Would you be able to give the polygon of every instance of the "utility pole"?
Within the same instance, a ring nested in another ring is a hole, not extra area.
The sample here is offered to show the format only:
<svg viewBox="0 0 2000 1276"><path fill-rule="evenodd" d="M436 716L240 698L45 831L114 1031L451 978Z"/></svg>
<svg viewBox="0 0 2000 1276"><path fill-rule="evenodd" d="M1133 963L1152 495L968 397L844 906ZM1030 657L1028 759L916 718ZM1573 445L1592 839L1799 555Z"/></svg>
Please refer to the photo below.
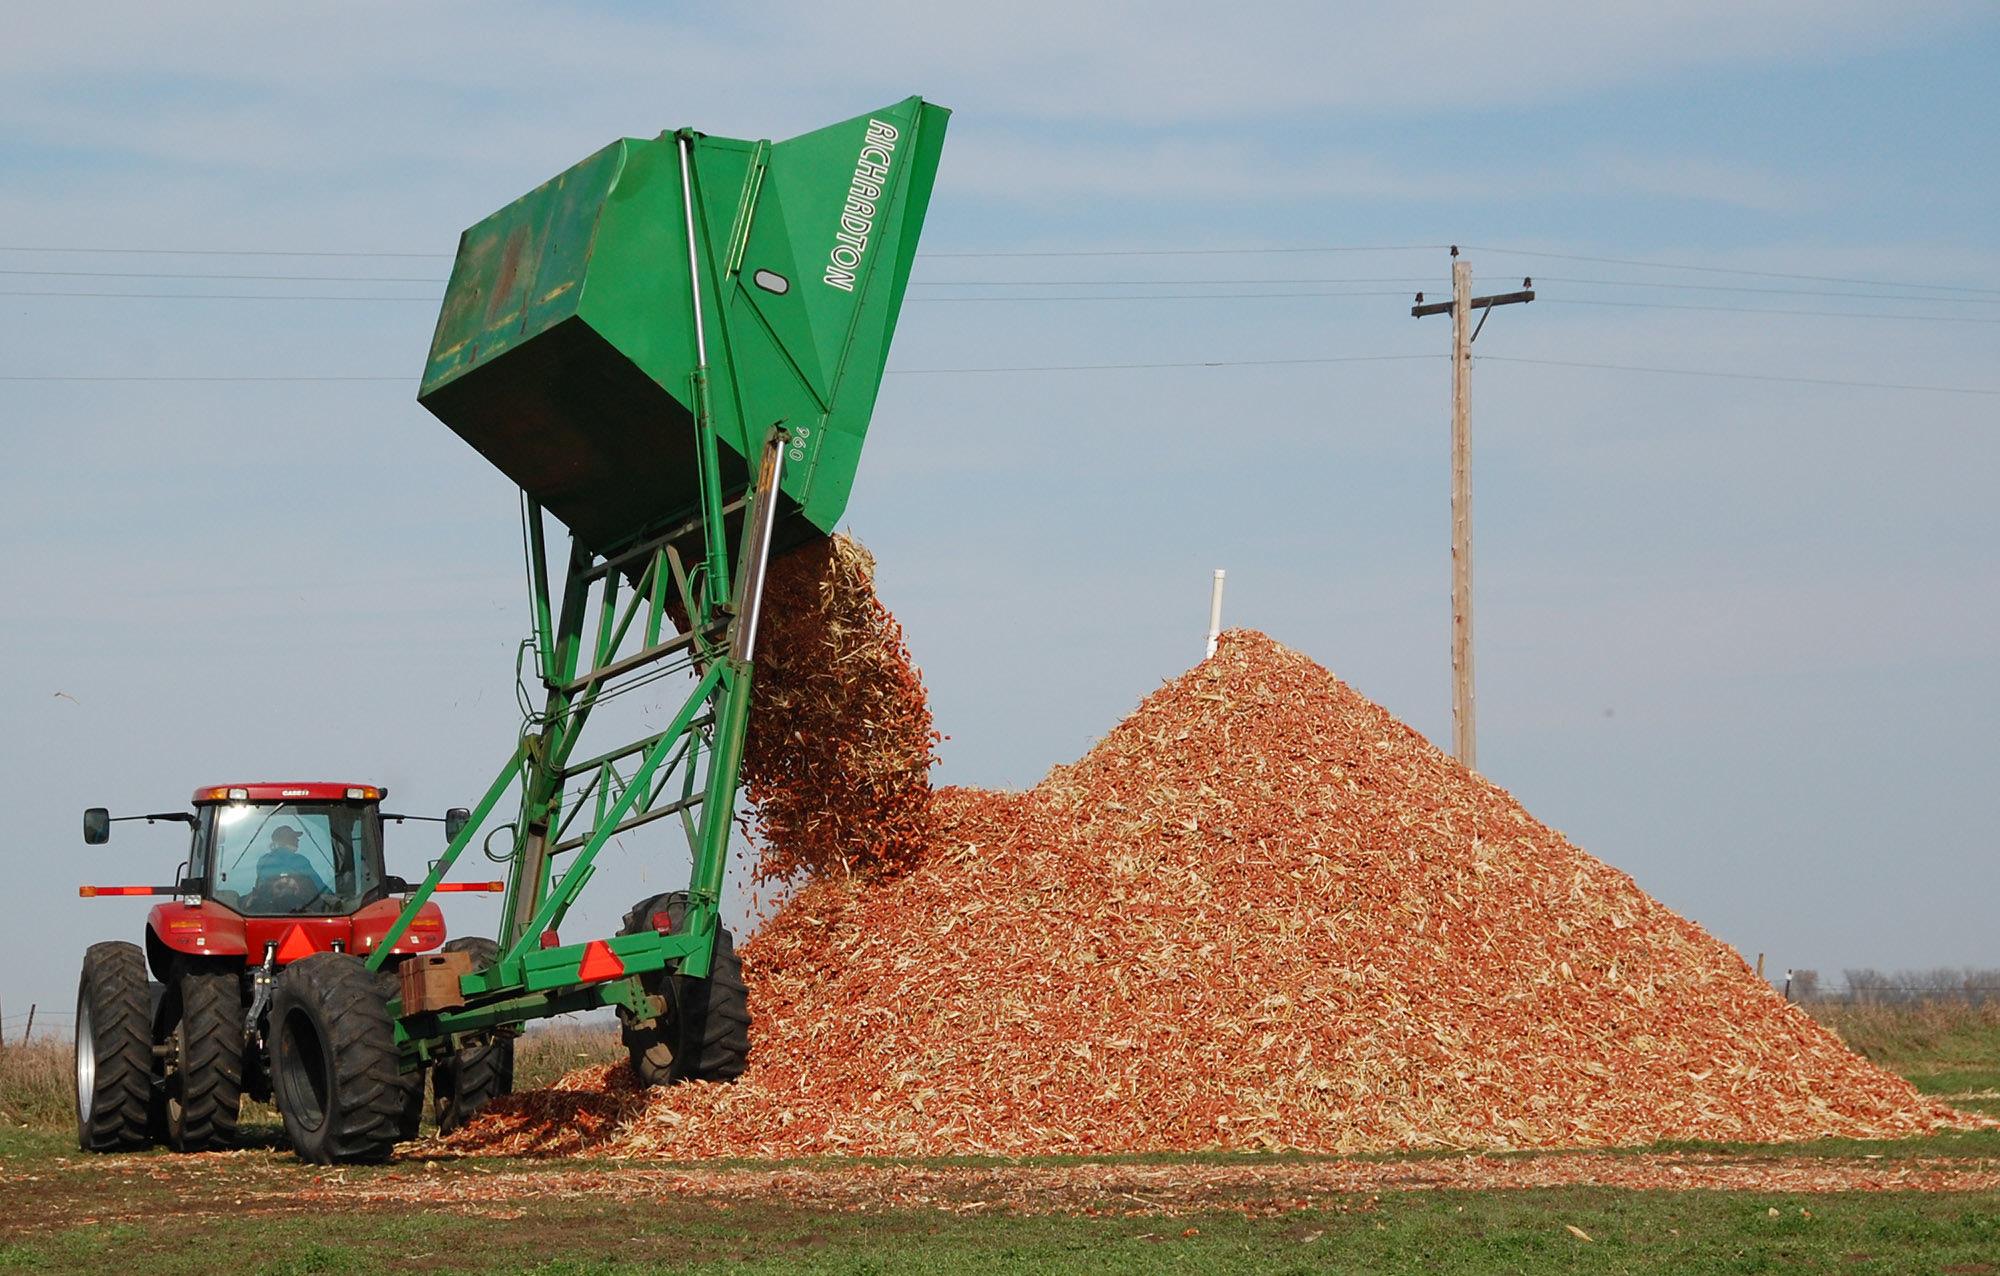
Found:
<svg viewBox="0 0 2000 1276"><path fill-rule="evenodd" d="M1453 297L1449 303L1425 303L1419 292L1411 313L1415 317L1449 312L1453 320L1452 445L1452 580L1453 756L1469 769L1476 769L1472 580L1470 403L1471 346L1495 306L1533 301L1532 278L1524 278L1521 291L1475 298L1471 294L1471 265L1451 246ZM1484 311L1476 327L1470 321L1474 309Z"/></svg>

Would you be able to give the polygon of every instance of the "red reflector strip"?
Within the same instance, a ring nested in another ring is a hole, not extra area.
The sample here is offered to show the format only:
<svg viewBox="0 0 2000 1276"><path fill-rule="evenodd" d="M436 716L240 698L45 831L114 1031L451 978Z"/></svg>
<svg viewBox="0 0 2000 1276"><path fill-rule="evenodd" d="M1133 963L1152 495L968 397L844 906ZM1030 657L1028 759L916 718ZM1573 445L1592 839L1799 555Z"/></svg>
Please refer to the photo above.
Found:
<svg viewBox="0 0 2000 1276"><path fill-rule="evenodd" d="M505 882L496 880L488 882L474 882L440 883L434 888L434 892L498 892L504 890Z"/></svg>
<svg viewBox="0 0 2000 1276"><path fill-rule="evenodd" d="M80 886L79 891L80 897L88 898L98 896L148 896L156 894L172 894L172 891L149 886Z"/></svg>
<svg viewBox="0 0 2000 1276"><path fill-rule="evenodd" d="M588 943L578 971L579 982L595 982L616 978L624 973L625 968L619 957L611 950L606 942L600 939Z"/></svg>

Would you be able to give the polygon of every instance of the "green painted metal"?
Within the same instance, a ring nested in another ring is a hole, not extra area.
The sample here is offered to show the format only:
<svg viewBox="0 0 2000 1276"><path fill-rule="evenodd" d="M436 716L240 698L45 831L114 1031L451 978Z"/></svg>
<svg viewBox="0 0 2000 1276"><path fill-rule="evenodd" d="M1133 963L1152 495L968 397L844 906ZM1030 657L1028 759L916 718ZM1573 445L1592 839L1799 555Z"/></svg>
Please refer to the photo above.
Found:
<svg viewBox="0 0 2000 1276"><path fill-rule="evenodd" d="M916 98L780 144L714 138L689 130L615 143L464 233L419 400L521 486L533 632L523 649L543 694L494 784L390 932L398 935L467 847L505 838L508 875L497 965L462 978L463 1007L406 1016L392 1003L406 1068L531 1018L597 1006L621 1006L642 1018L662 1011L637 977L664 969L700 979L709 973L754 681L754 631L764 566L773 553L830 531L846 505L929 198L948 112ZM581 970L592 943L564 943L556 934L610 839L678 815L692 859L682 931L607 939L621 972L584 984ZM683 702L665 729L582 749L600 704L680 676ZM552 572L544 510L571 531L566 566ZM486 828L504 793L519 794L512 820Z"/></svg>
<svg viewBox="0 0 2000 1276"><path fill-rule="evenodd" d="M934 181L948 111L915 98L774 145L684 132L614 143L464 232L423 378L420 400L596 550L613 551L660 527L698 513L699 475L690 465L704 389L720 447L718 492L742 488L766 431L780 425L790 433L784 489L791 502L780 544L833 530L848 498ZM690 306L690 264L679 154L684 143L691 154L688 179L710 375L702 376Z"/></svg>
<svg viewBox="0 0 2000 1276"><path fill-rule="evenodd" d="M522 761L522 750L519 744L479 803L471 811L467 824L450 843L444 856L432 866L431 871L410 898L396 920L377 943L366 963L371 971L380 969L421 909L470 843L475 833L510 787L518 780Z"/></svg>

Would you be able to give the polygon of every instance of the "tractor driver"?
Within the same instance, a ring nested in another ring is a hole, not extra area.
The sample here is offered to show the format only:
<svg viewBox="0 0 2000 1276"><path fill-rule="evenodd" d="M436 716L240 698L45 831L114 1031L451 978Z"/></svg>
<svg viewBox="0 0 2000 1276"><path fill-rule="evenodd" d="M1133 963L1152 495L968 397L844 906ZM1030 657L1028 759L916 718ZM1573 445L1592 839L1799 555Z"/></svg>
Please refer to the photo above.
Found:
<svg viewBox="0 0 2000 1276"><path fill-rule="evenodd" d="M294 913L310 905L328 889L307 858L299 850L300 831L288 825L281 825L272 831L269 849L259 858L256 869L256 884L246 902L258 907Z"/></svg>

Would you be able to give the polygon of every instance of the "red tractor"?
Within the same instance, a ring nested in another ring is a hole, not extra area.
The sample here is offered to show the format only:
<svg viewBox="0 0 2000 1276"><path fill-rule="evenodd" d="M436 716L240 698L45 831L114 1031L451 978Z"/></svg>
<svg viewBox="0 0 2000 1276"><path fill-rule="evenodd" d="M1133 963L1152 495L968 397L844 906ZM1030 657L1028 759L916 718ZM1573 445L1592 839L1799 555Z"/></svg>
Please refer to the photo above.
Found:
<svg viewBox="0 0 2000 1276"><path fill-rule="evenodd" d="M362 1019L387 1018L402 960L436 950L466 952L476 967L493 963L496 944L480 937L448 941L437 905L426 902L377 974L364 966L402 909L410 884L384 871L383 823L430 817L384 814L380 786L325 783L268 783L197 788L189 811L120 817L190 825L191 843L173 886L81 887L80 895L169 896L149 913L143 946L116 940L91 945L84 959L76 1017L76 1107L79 1145L87 1151L114 1151L160 1143L187 1152L233 1147L242 1096L277 1102L295 1146L341 1136L323 1117L330 1092L370 1092L374 1105L394 1105L396 1130L402 1139L415 1135L424 1107L425 1071L400 1071L397 1056L343 1060L341 1075L323 1075L328 1045ZM489 1097L512 1090L512 1036L499 1032L459 1043L431 1068L440 1126L456 1126ZM103 807L84 813L85 842L107 842L113 819ZM467 812L456 807L442 819L449 838L463 826ZM496 890L500 882L442 884L444 890Z"/></svg>

